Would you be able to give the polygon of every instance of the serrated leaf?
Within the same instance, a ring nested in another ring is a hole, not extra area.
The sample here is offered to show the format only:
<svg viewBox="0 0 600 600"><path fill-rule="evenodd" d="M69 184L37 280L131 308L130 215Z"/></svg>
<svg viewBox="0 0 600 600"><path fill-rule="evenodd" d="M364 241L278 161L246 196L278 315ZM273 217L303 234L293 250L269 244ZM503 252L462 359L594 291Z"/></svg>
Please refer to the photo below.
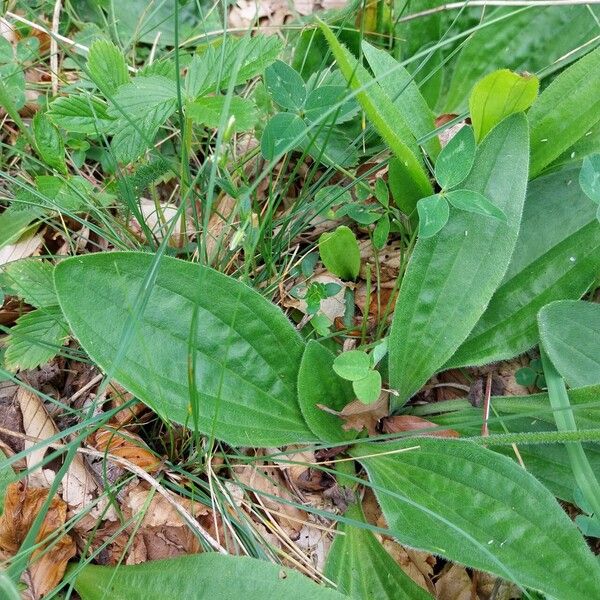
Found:
<svg viewBox="0 0 600 600"><path fill-rule="evenodd" d="M371 531L361 527L340 522L338 529L341 535L336 535L327 556L324 571L325 577L338 584L338 590L357 600L432 600L431 596L415 583L402 569L389 554ZM359 522L364 522L364 516L358 503L349 507L344 516Z"/></svg>
<svg viewBox="0 0 600 600"><path fill-rule="evenodd" d="M162 256L142 315L131 326L140 297L144 298L145 282L152 272L154 256L142 253L103 253L68 259L60 263L55 269L55 285L60 304L71 328L85 350L102 369L111 373L117 381L166 419L193 427L234 445L268 446L311 441L316 438L304 422L297 400L297 376L304 345L295 329L281 311L249 287L208 268ZM190 360L195 364L195 391L190 387L188 368ZM198 423L192 421L190 402L197 402ZM190 343L196 348L190 359Z"/></svg>
<svg viewBox="0 0 600 600"><path fill-rule="evenodd" d="M419 437L386 444L367 444L354 448L351 453L366 469L391 533L401 543L430 552L483 571L488 571L523 586L542 591L552 597L573 600L585 600L595 596L600 588L600 565L572 522L546 488L516 463L494 452L468 441ZM401 451L416 446L414 450Z"/></svg>
<svg viewBox="0 0 600 600"><path fill-rule="evenodd" d="M265 70L264 78L266 87L274 102L284 109L295 111L299 111L303 106L306 99L307 93L306 87L302 78L292 67L281 61L277 60Z"/></svg>
<svg viewBox="0 0 600 600"><path fill-rule="evenodd" d="M507 69L503 69L491 73L476 83L470 95L469 104L470 113L476 140L480 141L501 121L512 114L527 110L533 103L537 96L539 87L539 81L537 77L528 74L520 75Z"/></svg>
<svg viewBox="0 0 600 600"><path fill-rule="evenodd" d="M585 158L583 161L579 177L579 184L586 195L595 203L600 205L600 154L595 154Z"/></svg>
<svg viewBox="0 0 600 600"><path fill-rule="evenodd" d="M310 597L319 600L341 600L345 597L333 590L318 585L297 571L254 558L205 552L200 554L181 556L167 560L158 560L130 566L107 567L87 565L77 573L74 587L83 600L104 600L109 593L111 600L164 600L166 589L171 597L187 598L199 598L198 594L213 600L228 600L233 597L251 600L305 600ZM235 572L235 577L215 575Z"/></svg>
<svg viewBox="0 0 600 600"><path fill-rule="evenodd" d="M600 47L582 58L558 75L541 94L528 113L531 133L531 177L536 176L555 159L582 137L600 120L600 96L597 92L600 87Z"/></svg>
<svg viewBox="0 0 600 600"><path fill-rule="evenodd" d="M483 194L507 215L507 222L463 211L454 211L448 223L435 237L418 240L402 283L395 310L390 336L389 366L391 386L399 391L398 405L405 403L454 353L478 321L507 270L519 231L527 181L527 164L529 152L527 121L523 115L514 115L505 120L490 133L480 147L472 170L463 187Z"/></svg>
<svg viewBox="0 0 600 600"><path fill-rule="evenodd" d="M435 166L435 176L442 189L448 190L458 185L467 177L471 170L475 158L476 150L476 143L472 127L463 126L454 136L441 151L437 159Z"/></svg>
<svg viewBox="0 0 600 600"><path fill-rule="evenodd" d="M94 42L90 47L88 56L87 65L91 79L105 96L112 97L120 86L126 84L129 80L129 75L126 62L122 51L114 45L111 41L100 39Z"/></svg>
<svg viewBox="0 0 600 600"><path fill-rule="evenodd" d="M474 84L487 74L497 69L508 68L514 71L536 73L591 39L596 35L594 20L585 6L553 6L551 7L530 7L523 11L516 11L512 8L502 7L488 11L483 17L483 23L503 17L500 21L475 31L465 43L454 69L443 112L450 113L459 113L467 107L468 96ZM597 10L594 6L591 10L598 14Z"/></svg>
<svg viewBox="0 0 600 600"><path fill-rule="evenodd" d="M365 377L352 382L352 386L355 394L358 400L365 404L372 404L378 399L381 393L382 381L380 373L376 370L370 370Z"/></svg>
<svg viewBox="0 0 600 600"><path fill-rule="evenodd" d="M349 91L345 86L331 85L323 85L311 91L306 100L303 110L305 118L314 122L321 122L324 115L330 110L338 105L339 106L326 121L334 120L336 124L343 123L351 119L357 114L359 109L358 105L354 99L347 99Z"/></svg>
<svg viewBox="0 0 600 600"><path fill-rule="evenodd" d="M56 306L58 302L54 289L53 274L54 267L51 263L37 259L24 259L10 263L5 269L3 281L10 287L12 293L22 298L29 304L37 308Z"/></svg>
<svg viewBox="0 0 600 600"><path fill-rule="evenodd" d="M433 236L441 230L445 226L448 221L450 212L448 204L444 198L439 194L423 198L417 202L417 209L419 217L419 237L425 239Z"/></svg>
<svg viewBox="0 0 600 600"><path fill-rule="evenodd" d="M186 116L190 118L195 122L214 128L221 126L223 112L227 107L225 126L227 126L229 121L232 117L235 118L233 128L237 131L246 131L253 128L257 119L257 113L255 105L252 101L242 98L234 96L227 100L226 96L211 96L200 98L186 107Z"/></svg>
<svg viewBox="0 0 600 600"><path fill-rule="evenodd" d="M571 166L537 179L530 183L525 204L521 229L509 267L502 283L493 296L486 310L465 341L448 362L447 367L486 364L518 355L538 342L537 313L545 305L555 300L580 298L593 282L600 268L600 226L595 219L595 206L584 195L577 185L578 167Z"/></svg>
<svg viewBox="0 0 600 600"><path fill-rule="evenodd" d="M324 266L332 273L345 280L354 280L358 276L360 269L360 250L355 234L348 227L341 225L335 231L323 233L319 239L319 253Z"/></svg>
<svg viewBox="0 0 600 600"><path fill-rule="evenodd" d="M408 128L401 114L384 92L346 47L341 44L328 26L320 21L319 25L331 49L340 70L352 89L356 91L356 98L384 141L406 170L407 178L412 180L422 195L428 195L433 192L431 183L419 157L415 139Z"/></svg>
<svg viewBox="0 0 600 600"><path fill-rule="evenodd" d="M401 114L408 127L416 139L428 136L435 128L435 122L434 115L413 77L400 63L387 52L376 48L367 42L362 41L362 50L379 84ZM440 151L439 137L435 136L423 144L431 158L435 160Z"/></svg>
<svg viewBox="0 0 600 600"><path fill-rule="evenodd" d="M600 305L582 301L564 300L550 303L541 309L538 315L538 323L540 331L540 337L545 351L550 358L554 366L570 387L581 387L600 383Z"/></svg>
<svg viewBox="0 0 600 600"><path fill-rule="evenodd" d="M258 36L240 38L229 36L218 46L210 45L201 54L194 56L189 68L185 84L186 97L191 100L195 100L198 96L227 89L235 72L234 85L240 85L249 79L258 75L277 58L282 46L281 41L275 36L256 35Z"/></svg>
<svg viewBox="0 0 600 600"><path fill-rule="evenodd" d="M75 94L58 98L51 103L47 115L55 124L68 131L93 135L108 131L114 121L108 114L106 104L101 101L90 96Z"/></svg>
<svg viewBox="0 0 600 600"><path fill-rule="evenodd" d="M504 212L491 202L481 193L465 189L459 189L448 192L444 194L445 199L453 206L457 209L488 216L506 222L506 216Z"/></svg>
<svg viewBox="0 0 600 600"><path fill-rule="evenodd" d="M64 154L64 142L58 130L48 118L42 112L37 112L33 120L33 132L35 140L37 152L45 163L49 166L64 174L67 173Z"/></svg>
<svg viewBox="0 0 600 600"><path fill-rule="evenodd" d="M261 152L266 159L271 160L283 153L290 151L299 146L302 142L306 134L306 125L300 117L291 113L278 113L271 118L266 126L261 139Z"/></svg>
<svg viewBox="0 0 600 600"><path fill-rule="evenodd" d="M55 356L68 336L68 330L61 311L59 307L53 306L34 310L18 318L15 324L11 329L4 358L6 367L11 370L22 370L33 369L46 363Z"/></svg>
<svg viewBox="0 0 600 600"><path fill-rule="evenodd" d="M298 378L298 394L299 404L306 423L314 434L322 441L333 444L350 440L356 437L357 431L346 431L342 429L343 422L341 418L319 407L318 404L338 412L354 399L351 383L338 376L333 369L335 355L317 341L311 340L307 345L301 361Z"/></svg>

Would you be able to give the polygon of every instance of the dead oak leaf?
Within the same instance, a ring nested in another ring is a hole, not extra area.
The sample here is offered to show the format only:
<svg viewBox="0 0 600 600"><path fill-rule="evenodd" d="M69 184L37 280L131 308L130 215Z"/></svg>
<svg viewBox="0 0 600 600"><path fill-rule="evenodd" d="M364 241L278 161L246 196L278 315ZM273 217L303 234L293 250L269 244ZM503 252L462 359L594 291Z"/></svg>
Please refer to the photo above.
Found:
<svg viewBox="0 0 600 600"><path fill-rule="evenodd" d="M370 435L375 435L377 432L377 426L380 420L389 414L389 392L383 392L375 403L368 405L356 400L348 404L338 414L345 422L342 428L347 431L352 430L361 431L365 428Z"/></svg>
<svg viewBox="0 0 600 600"><path fill-rule="evenodd" d="M402 432L415 432L416 435L435 437L455 438L459 437L459 433L451 429L440 429L435 423L419 417L411 415L398 415L384 418L382 421L382 429L384 433L391 434Z"/></svg>
<svg viewBox="0 0 600 600"><path fill-rule="evenodd" d="M51 502L35 540L37 547L30 557L28 569L24 577L30 597L37 599L42 598L60 582L63 576L68 562L76 553L76 547L72 537L65 533L57 539L52 538L46 544L45 540L64 526L67 514L67 504L58 497L54 497ZM14 482L7 487L3 514L0 518L0 551L12 557L17 553L48 496L48 489L29 487L22 482Z"/></svg>

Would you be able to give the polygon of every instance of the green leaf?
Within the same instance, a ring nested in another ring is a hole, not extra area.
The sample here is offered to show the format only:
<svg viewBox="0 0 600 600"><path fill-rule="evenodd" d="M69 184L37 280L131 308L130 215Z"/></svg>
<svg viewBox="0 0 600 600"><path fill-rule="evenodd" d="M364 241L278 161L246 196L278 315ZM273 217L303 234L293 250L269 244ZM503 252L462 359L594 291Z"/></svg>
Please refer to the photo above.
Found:
<svg viewBox="0 0 600 600"><path fill-rule="evenodd" d="M29 304L37 308L42 308L55 306L59 303L54 290L53 277L54 266L48 262L37 259L24 259L10 263L5 269L3 281L9 286L12 293L22 298Z"/></svg>
<svg viewBox="0 0 600 600"><path fill-rule="evenodd" d="M528 137L527 121L521 113L506 119L489 134L480 147L471 173L462 186L483 194L507 215L507 222L464 211L454 212L446 226L434 238L421 238L417 242L400 289L391 330L389 365L391 386L401 393L396 403L403 404L451 357L475 325L504 276L516 243L520 226L527 181Z"/></svg>
<svg viewBox="0 0 600 600"><path fill-rule="evenodd" d="M448 204L444 198L439 194L434 195L418 200L417 207L419 218L419 237L425 239L433 236L441 230L445 226L448 221L450 213Z"/></svg>
<svg viewBox="0 0 600 600"><path fill-rule="evenodd" d="M442 189L447 190L456 186L462 182L470 173L475 158L476 150L476 144L472 127L463 126L450 140L442 150L437 159L435 166L435 176Z"/></svg>
<svg viewBox="0 0 600 600"><path fill-rule="evenodd" d="M525 204L521 229L510 265L502 283L493 296L485 312L466 340L448 362L447 366L479 365L506 359L524 352L538 342L537 313L545 305L555 300L580 298L593 282L600 268L600 226L595 217L596 207L582 192L576 184L579 168L571 166L537 179L530 183Z"/></svg>
<svg viewBox="0 0 600 600"><path fill-rule="evenodd" d="M67 173L64 154L64 144L61 136L57 129L47 117L42 113L38 111L33 120L33 132L38 154L47 165L63 174Z"/></svg>
<svg viewBox="0 0 600 600"><path fill-rule="evenodd" d="M266 86L274 102L284 109L292 111L299 111L303 106L306 99L307 93L306 87L302 78L292 67L281 61L277 60L265 70L264 78Z"/></svg>
<svg viewBox="0 0 600 600"><path fill-rule="evenodd" d="M468 95L477 81L496 69L508 68L514 71L535 73L547 67L597 35L595 21L587 7L575 6L530 7L524 10L516 10L512 7L492 9L484 14L483 23L502 17L506 18L492 25L476 30L464 45L454 69L443 112L450 113L459 113L467 107ZM598 15L598 9L593 6L592 11ZM574 60L577 55L573 54L569 60Z"/></svg>
<svg viewBox="0 0 600 600"><path fill-rule="evenodd" d="M113 123L113 119L108 114L106 104L90 96L76 94L58 98L51 103L47 115L55 124L70 132L88 134L92 135L107 132Z"/></svg>
<svg viewBox="0 0 600 600"><path fill-rule="evenodd" d="M311 91L306 100L303 110L305 118L313 122L319 122L323 119L324 114L333 108L339 106L326 121L334 120L336 124L343 123L351 119L357 114L359 109L358 105L354 99L347 99L348 90L345 86L331 85L323 85Z"/></svg>
<svg viewBox="0 0 600 600"><path fill-rule="evenodd" d="M311 441L316 438L305 424L297 402L296 383L304 345L295 329L278 308L244 284L205 267L163 256L158 264L156 279L148 289L156 257L141 253L102 253L67 259L55 268L55 285L60 304L72 330L84 349L103 370L112 373L117 381L166 419L192 427L234 445L268 446ZM192 421L190 403L195 403L198 414L197 424ZM194 385L190 386L188 369L190 361L194 367ZM138 314L140 299L144 300L149 291L143 314Z"/></svg>
<svg viewBox="0 0 600 600"><path fill-rule="evenodd" d="M18 239L25 231L31 222L40 216L41 210L37 208L24 207L17 210L12 206L0 214L0 248L2 248Z"/></svg>
<svg viewBox="0 0 600 600"><path fill-rule="evenodd" d="M122 51L117 48L110 40L98 39L90 47L88 56L87 65L91 79L105 96L112 97L120 86L126 84L129 80L129 75L127 65Z"/></svg>
<svg viewBox="0 0 600 600"><path fill-rule="evenodd" d="M480 141L501 121L512 114L527 110L533 103L537 97L539 86L538 78L530 74L520 75L507 69L503 69L491 73L476 83L470 95L469 104L470 113L476 140Z"/></svg>
<svg viewBox="0 0 600 600"><path fill-rule="evenodd" d="M391 226L389 217L386 212L377 222L377 224L373 232L373 243L376 249L380 250L384 248L387 242L389 235Z"/></svg>
<svg viewBox="0 0 600 600"><path fill-rule="evenodd" d="M332 273L345 280L355 280L359 273L360 269L360 249L355 234L348 227L341 225L335 231L323 233L319 239L319 253L324 266Z"/></svg>
<svg viewBox="0 0 600 600"><path fill-rule="evenodd" d="M366 353L360 350L349 350L351 351L343 352L336 357L333 363L333 370L342 378L349 381L356 381L365 378L368 374L371 368L371 359Z"/></svg>
<svg viewBox="0 0 600 600"><path fill-rule="evenodd" d="M18 318L15 325L11 328L4 359L6 367L10 370L22 370L33 369L46 363L56 355L68 336L68 330L61 311L57 305L32 311Z"/></svg>
<svg viewBox="0 0 600 600"><path fill-rule="evenodd" d="M359 600L432 600L431 596L421 588L405 573L377 539L373 533L365 528L344 523L340 523L337 528L341 535L336 535L327 555L324 571L326 577L337 584L339 590L351 598ZM359 522L365 522L360 505L354 504L349 507L344 516Z"/></svg>
<svg viewBox="0 0 600 600"><path fill-rule="evenodd" d="M430 195L433 190L427 174L418 155L415 139L408 128L401 114L390 99L346 47L341 44L328 26L320 21L319 25L328 42L339 68L352 89L356 91L356 98L371 121L379 134L406 170L407 176L414 184L422 195Z"/></svg>
<svg viewBox="0 0 600 600"><path fill-rule="evenodd" d="M457 209L488 216L506 222L506 216L504 212L491 202L481 193L465 189L458 189L444 194L444 198L453 206Z"/></svg>
<svg viewBox="0 0 600 600"><path fill-rule="evenodd" d="M579 184L586 195L596 204L600 204L600 154L594 154L594 155L586 157L583 161L579 177Z"/></svg>
<svg viewBox="0 0 600 600"><path fill-rule="evenodd" d="M227 106L225 125L226 127L231 118L235 119L233 127L237 131L246 131L253 128L257 119L257 113L256 108L253 102L249 100L235 96L228 99L224 96L211 96L200 98L186 107L186 116L195 122L214 128L221 126L223 112Z"/></svg>
<svg viewBox="0 0 600 600"><path fill-rule="evenodd" d="M352 381L352 386L358 400L365 404L372 404L378 399L381 393L382 381L380 373L376 370L370 370L365 377Z"/></svg>
<svg viewBox="0 0 600 600"><path fill-rule="evenodd" d="M242 37L228 36L218 45L208 45L204 51L193 58L186 77L185 87L186 95L189 100L194 100L200 95L217 92L228 88L235 73L234 85L239 85L258 75L276 59L280 52L282 47L281 41L275 36L258 35L253 37Z"/></svg>
<svg viewBox="0 0 600 600"><path fill-rule="evenodd" d="M363 41L362 50L377 81L387 95L391 99L413 135L417 139L428 136L435 128L435 118L413 77L400 63L387 52L376 48L367 42ZM439 137L435 136L423 144L431 158L435 160L440 150Z"/></svg>
<svg viewBox="0 0 600 600"><path fill-rule="evenodd" d="M306 134L306 126L303 120L297 115L290 113L278 113L269 120L262 135L261 142L261 152L266 159L271 160L299 146L303 141Z"/></svg>
<svg viewBox="0 0 600 600"><path fill-rule="evenodd" d="M318 407L320 405L339 412L355 398L350 382L334 374L334 354L317 341L311 340L307 345L301 361L298 378L298 397L301 410L307 424L313 433L322 441L333 444L353 439L357 436L357 431L346 431L342 429L343 422L341 418Z"/></svg>
<svg viewBox="0 0 600 600"><path fill-rule="evenodd" d="M554 366L570 387L581 387L600 383L600 305L588 302L568 300L564 300L551 303L541 309L538 315L541 341Z"/></svg>
<svg viewBox="0 0 600 600"><path fill-rule="evenodd" d="M532 107L528 114L531 133L531 177L536 176L549 164L588 132L600 119L600 96L597 92L600 87L600 48L585 56L558 75L542 93Z"/></svg>
<svg viewBox="0 0 600 600"><path fill-rule="evenodd" d="M366 444L355 448L351 453L366 469L391 533L402 544L428 551L477 569L490 572L523 586L542 591L552 597L573 600L586 600L595 596L600 585L600 565L571 521L549 492L533 477L514 462L494 452L465 440L439 439L420 437L387 444Z"/></svg>
<svg viewBox="0 0 600 600"><path fill-rule="evenodd" d="M103 600L108 597L112 600L164 600L166 589L169 596L189 599L202 597L214 600L228 600L233 597L251 600L305 600L310 597L319 600L341 600L345 597L335 591L318 585L296 571L274 564L248 557L224 555L206 552L200 554L181 556L173 559L150 561L138 565L111 567L88 565L76 573L75 588L83 600Z"/></svg>

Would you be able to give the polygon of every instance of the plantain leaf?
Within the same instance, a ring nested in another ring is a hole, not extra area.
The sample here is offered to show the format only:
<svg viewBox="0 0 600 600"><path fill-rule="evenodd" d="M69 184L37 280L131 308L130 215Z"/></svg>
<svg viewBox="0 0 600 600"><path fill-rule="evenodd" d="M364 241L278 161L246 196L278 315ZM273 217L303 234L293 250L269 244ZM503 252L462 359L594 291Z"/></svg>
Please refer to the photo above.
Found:
<svg viewBox="0 0 600 600"><path fill-rule="evenodd" d="M529 111L529 117L531 133L531 177L536 176L548 165L587 133L600 119L600 56L600 47L582 58L559 75L542 93Z"/></svg>
<svg viewBox="0 0 600 600"><path fill-rule="evenodd" d="M421 437L385 444L366 444L356 447L351 453L366 469L391 533L403 544L428 551L480 570L491 572L525 587L536 589L554 598L574 600L586 600L597 596L600 589L600 565L575 526L546 488L516 463L505 457L466 440L440 439Z"/></svg>
<svg viewBox="0 0 600 600"><path fill-rule="evenodd" d="M73 332L92 359L126 388L166 419L191 426L234 445L267 446L315 440L315 436L306 426L298 405L296 390L298 371L304 345L294 328L278 308L250 288L209 268L166 257L160 258L154 283L150 286L148 278L154 269L154 256L142 253L105 253L67 259L55 268L55 286L61 307ZM138 314L145 292L149 294L142 314ZM194 385L190 387L188 367L193 368ZM197 422L192 421L197 408Z"/></svg>
<svg viewBox="0 0 600 600"><path fill-rule="evenodd" d="M407 175L418 189L422 195L430 195L432 191L432 185L419 157L415 139L400 112L391 100L347 48L342 45L328 26L321 21L319 25L328 42L340 70L348 82L352 89L356 91L356 97L377 131L387 145L406 170Z"/></svg>
<svg viewBox="0 0 600 600"><path fill-rule="evenodd" d="M470 96L469 103L470 113L476 140L480 141L501 121L509 115L529 109L537 95L539 87L539 81L537 77L529 74L520 75L507 69L502 69L489 74L475 84Z"/></svg>
<svg viewBox="0 0 600 600"><path fill-rule="evenodd" d="M516 71L534 73L540 71L597 35L595 22L586 6L553 6L551 7L529 7L524 10L509 8L491 9L484 18L483 22L501 17L508 17L496 23L480 29L474 33L464 45L453 73L443 112L459 112L466 108L469 93L476 82L487 74L497 69L506 68ZM600 12L595 6L590 9L598 16ZM567 59L574 60L578 54L572 54Z"/></svg>
<svg viewBox="0 0 600 600"><path fill-rule="evenodd" d="M77 573L74 587L83 600L101 600L107 598L114 600L164 600L165 596L184 599L207 598L214 600L228 600L232 598L244 598L248 600L305 600L310 597L319 600L341 600L346 597L333 590L320 586L294 570L249 557L223 555L215 553L204 553L177 557L173 559L150 561L138 565L111 567L87 565Z"/></svg>
<svg viewBox="0 0 600 600"><path fill-rule="evenodd" d="M447 225L435 237L418 240L403 280L396 306L390 336L389 370L391 386L400 392L396 405L402 405L450 358L477 322L508 267L520 226L527 179L528 145L527 122L523 114L508 117L488 135L480 147L472 170L462 187L482 194L506 214L507 222L464 211L453 211Z"/></svg>
<svg viewBox="0 0 600 600"><path fill-rule="evenodd" d="M580 172L579 181L580 185L586 196L596 204L600 204L600 154L595 154L585 158Z"/></svg>
<svg viewBox="0 0 600 600"><path fill-rule="evenodd" d="M564 300L551 303L541 309L538 315L538 321L540 332L540 336L544 349L556 369L570 387L579 387L600 384L600 305L588 302L568 300Z"/></svg>
<svg viewBox="0 0 600 600"><path fill-rule="evenodd" d="M343 422L341 418L319 407L320 405L338 412L353 400L354 396L351 383L337 375L333 370L334 354L317 341L311 340L307 345L303 355L298 377L298 395L300 407L305 420L310 429L321 440L331 444L347 441L356 437L357 431L346 431L342 429Z"/></svg>
<svg viewBox="0 0 600 600"><path fill-rule="evenodd" d="M351 598L359 600L432 600L431 596L420 587L409 577L389 554L371 531L360 527L340 522L338 529L341 535L336 535L327 556L324 572L326 577L337 584L339 590ZM364 523L364 517L360 505L352 504L346 512L345 517Z"/></svg>
<svg viewBox="0 0 600 600"><path fill-rule="evenodd" d="M571 166L537 179L530 183L526 199L521 230L510 265L501 285L496 291L483 315L466 340L447 363L448 367L485 364L514 356L525 351L537 343L538 333L536 318L539 310L553 300L580 298L592 283L600 268L600 224L596 221L594 205L577 186L579 166Z"/></svg>

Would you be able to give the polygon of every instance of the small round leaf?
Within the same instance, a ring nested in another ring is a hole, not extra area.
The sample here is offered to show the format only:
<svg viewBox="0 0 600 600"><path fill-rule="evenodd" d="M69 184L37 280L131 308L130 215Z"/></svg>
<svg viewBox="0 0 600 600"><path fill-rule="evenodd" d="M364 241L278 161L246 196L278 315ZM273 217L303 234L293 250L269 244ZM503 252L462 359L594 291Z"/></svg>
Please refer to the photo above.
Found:
<svg viewBox="0 0 600 600"><path fill-rule="evenodd" d="M355 381L365 378L369 373L371 366L371 362L370 358L365 352L358 350L350 350L352 351L344 352L336 357L333 363L333 369L339 376L346 380Z"/></svg>
<svg viewBox="0 0 600 600"><path fill-rule="evenodd" d="M382 381L380 373L375 370L370 370L366 377L359 380L353 381L352 385L358 400L365 404L371 404L377 400L381 392Z"/></svg>
<svg viewBox="0 0 600 600"><path fill-rule="evenodd" d="M449 208L448 204L444 198L438 194L418 200L417 209L419 217L419 236L423 238L431 237L440 231L448 221L449 215Z"/></svg>

